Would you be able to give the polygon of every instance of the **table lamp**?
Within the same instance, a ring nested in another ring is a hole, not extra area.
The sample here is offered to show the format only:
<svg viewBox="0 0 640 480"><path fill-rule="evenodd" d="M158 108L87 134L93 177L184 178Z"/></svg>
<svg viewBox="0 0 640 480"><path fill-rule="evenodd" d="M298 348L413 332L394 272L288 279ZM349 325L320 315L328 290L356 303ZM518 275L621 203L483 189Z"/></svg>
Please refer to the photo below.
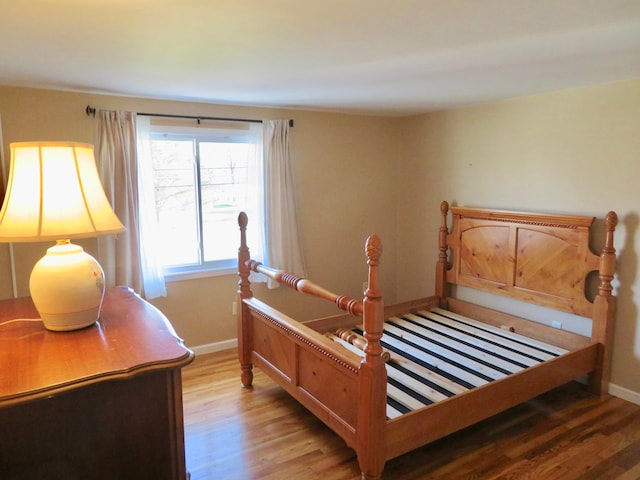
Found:
<svg viewBox="0 0 640 480"><path fill-rule="evenodd" d="M0 242L37 242L55 240L57 244L47 249L44 257L37 262L32 271L29 284L32 300L46 328L55 331L70 331L90 326L98 320L104 294L104 273L98 262L81 247L70 242L71 239L118 233L125 230L109 204L98 175L92 145L73 142L21 142L10 144L11 156L7 190L0 214Z"/></svg>

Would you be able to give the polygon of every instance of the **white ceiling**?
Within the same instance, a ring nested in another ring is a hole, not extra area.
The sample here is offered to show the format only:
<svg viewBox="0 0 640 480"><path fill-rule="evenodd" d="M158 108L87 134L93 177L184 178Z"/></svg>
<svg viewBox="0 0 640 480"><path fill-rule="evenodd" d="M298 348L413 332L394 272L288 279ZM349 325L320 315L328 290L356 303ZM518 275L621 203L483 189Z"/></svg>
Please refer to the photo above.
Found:
<svg viewBox="0 0 640 480"><path fill-rule="evenodd" d="M640 0L0 0L0 84L159 98L393 115L404 115L503 98L640 77Z"/></svg>

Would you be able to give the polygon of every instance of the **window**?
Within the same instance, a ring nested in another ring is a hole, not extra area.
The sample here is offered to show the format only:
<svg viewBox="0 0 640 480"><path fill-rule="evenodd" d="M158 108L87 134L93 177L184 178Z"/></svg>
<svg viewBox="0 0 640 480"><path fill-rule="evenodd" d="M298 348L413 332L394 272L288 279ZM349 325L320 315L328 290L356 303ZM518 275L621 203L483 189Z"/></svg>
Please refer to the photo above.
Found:
<svg viewBox="0 0 640 480"><path fill-rule="evenodd" d="M157 227L156 252L166 276L232 270L236 265L239 240L237 218L239 211L256 212L262 209L262 131L261 124L238 122L227 122L223 124L192 127L176 125L151 124L150 133L149 158L153 179ZM260 230L261 222L252 222L252 230Z"/></svg>

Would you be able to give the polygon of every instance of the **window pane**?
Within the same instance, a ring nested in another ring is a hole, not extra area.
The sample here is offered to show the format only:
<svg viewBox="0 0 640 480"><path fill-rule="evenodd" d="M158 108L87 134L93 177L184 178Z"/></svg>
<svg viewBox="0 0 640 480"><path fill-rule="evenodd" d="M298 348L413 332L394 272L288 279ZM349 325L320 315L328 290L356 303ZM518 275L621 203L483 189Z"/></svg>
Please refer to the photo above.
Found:
<svg viewBox="0 0 640 480"><path fill-rule="evenodd" d="M158 243L163 265L168 266L198 263L198 224L196 187L194 170L195 166L193 140L155 140L151 141L151 153L153 160L155 190L159 232L161 237Z"/></svg>
<svg viewBox="0 0 640 480"><path fill-rule="evenodd" d="M203 227L203 253L204 261L210 261L235 258L237 256L238 238L237 215L245 206L247 183L247 162L249 147L247 143L200 142L200 160Z"/></svg>

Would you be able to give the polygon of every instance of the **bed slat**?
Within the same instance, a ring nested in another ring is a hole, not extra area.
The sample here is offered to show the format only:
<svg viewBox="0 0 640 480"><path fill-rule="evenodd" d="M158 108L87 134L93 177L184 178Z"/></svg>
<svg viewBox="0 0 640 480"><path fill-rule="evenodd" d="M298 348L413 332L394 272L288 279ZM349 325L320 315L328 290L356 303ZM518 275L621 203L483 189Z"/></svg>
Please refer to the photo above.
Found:
<svg viewBox="0 0 640 480"><path fill-rule="evenodd" d="M476 372L476 375L485 377L491 380L504 378L506 374L496 369L470 358L466 357L451 349L446 348L427 339L406 331L389 323L385 323L384 330L383 341L387 341L387 336L394 335L401 338L403 342L410 342L415 345L419 345L430 352L431 357L452 365L456 365L460 368Z"/></svg>
<svg viewBox="0 0 640 480"><path fill-rule="evenodd" d="M557 355L513 341L508 338L494 334L484 329L480 329L470 324L460 321L455 320L450 316L451 312L446 313L436 313L436 310L428 311L422 310L417 313L422 317L434 319L439 323L450 327L457 331L464 332L474 337L479 337L484 339L492 344L500 346L510 351L517 351L521 354L533 359L536 363L540 361L548 360L556 357Z"/></svg>
<svg viewBox="0 0 640 480"><path fill-rule="evenodd" d="M409 320L418 324L429 330L434 330L448 337L458 338L462 342L481 349L492 352L498 356L524 368L535 365L543 360L555 357L532 349L530 354L523 353L521 347L514 345L510 348L503 346L504 340L501 345L498 341L500 337L495 337L494 342L490 338L490 334L485 331L483 336L480 331L475 331L471 328L457 328L461 323L456 324L452 323L448 318L436 314L424 312L420 315L406 314L402 318Z"/></svg>
<svg viewBox="0 0 640 480"><path fill-rule="evenodd" d="M547 343L535 340L531 338L506 330L501 329L473 319L439 308L434 308L432 311L475 327L487 332L490 332L503 338L510 339L517 342L522 345L527 345L552 354L553 355L558 356L567 353L569 351Z"/></svg>
<svg viewBox="0 0 640 480"><path fill-rule="evenodd" d="M410 330L421 337L428 338L428 341L436 343L459 356L451 358L463 360L467 358L473 362L480 362L497 371L504 375L520 371L526 367L505 360L493 352L489 352L485 349L479 349L462 341L458 338L454 338L426 329L423 325L419 325L413 322L396 317L394 317L388 320L393 324Z"/></svg>

